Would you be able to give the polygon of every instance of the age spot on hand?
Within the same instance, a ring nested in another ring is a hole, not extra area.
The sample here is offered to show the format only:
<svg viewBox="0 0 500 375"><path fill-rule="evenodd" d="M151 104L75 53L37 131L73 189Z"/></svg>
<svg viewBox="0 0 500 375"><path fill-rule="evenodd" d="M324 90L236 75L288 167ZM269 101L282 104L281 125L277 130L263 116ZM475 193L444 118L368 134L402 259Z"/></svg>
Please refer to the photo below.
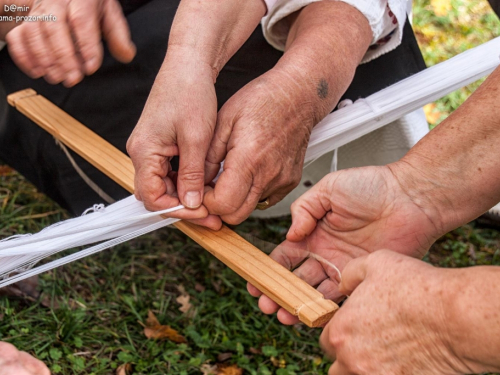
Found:
<svg viewBox="0 0 500 375"><path fill-rule="evenodd" d="M326 80L325 79L321 79L318 84L317 89L318 96L322 99L325 99L328 95L328 84Z"/></svg>

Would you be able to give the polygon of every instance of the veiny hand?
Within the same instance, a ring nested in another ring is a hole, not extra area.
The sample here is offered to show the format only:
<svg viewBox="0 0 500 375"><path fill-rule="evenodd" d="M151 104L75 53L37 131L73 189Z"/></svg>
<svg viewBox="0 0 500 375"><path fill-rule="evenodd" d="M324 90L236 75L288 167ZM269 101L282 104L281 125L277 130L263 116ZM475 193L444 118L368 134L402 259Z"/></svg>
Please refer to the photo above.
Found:
<svg viewBox="0 0 500 375"><path fill-rule="evenodd" d="M388 249L419 258L425 254L432 243L442 234L438 223L430 219L426 208L416 204L414 197L409 196L389 167L368 167L345 170L329 174L291 205L292 225L287 235L287 240L272 252L271 257L290 270L301 265L293 271L298 276L317 288L325 297L338 302L343 299L343 295L338 289L339 278L335 269L311 257L307 260L309 252L315 254L332 263L341 271L350 260L365 255L380 249ZM278 319L285 324L295 324L299 320L262 294L258 305L264 313L271 314L278 311ZM248 289L253 296L260 296L261 292L249 284Z"/></svg>
<svg viewBox="0 0 500 375"><path fill-rule="evenodd" d="M353 260L343 270L340 292L350 296L325 328L320 339L320 344L327 354L336 360L329 370L329 375L366 374L420 374L463 374L474 372L457 358L454 349L455 344L451 338L453 330L463 329L453 325L450 319L450 300L461 297L456 281L461 279L460 271L439 269L417 260L389 251L381 251Z"/></svg>
<svg viewBox="0 0 500 375"><path fill-rule="evenodd" d="M269 198L271 206L277 203L300 182L305 152L315 118L302 90L293 78L281 71L271 70L246 85L227 101L218 114L216 130L207 156L206 167L207 182L212 181L220 168L220 163L225 159L224 168L213 190L207 193L204 203L212 214L220 215L226 223L237 224L245 220L256 207L259 200Z"/></svg>
<svg viewBox="0 0 500 375"><path fill-rule="evenodd" d="M50 375L50 371L44 363L25 352L17 350L13 345L4 342L0 342L0 375Z"/></svg>
<svg viewBox="0 0 500 375"><path fill-rule="evenodd" d="M210 67L186 56L178 60L167 56L167 60L159 72L140 119L127 143L127 150L132 159L135 169L135 197L142 201L148 210L160 210L182 204L191 209L176 212L176 217L187 219L203 217L209 214L202 202L205 188L204 179L204 163L207 151L214 132L217 110L217 102L213 80L213 73ZM221 220L212 214L207 220L198 223L216 229L220 228ZM179 154L179 173L171 171L170 159Z"/></svg>
<svg viewBox="0 0 500 375"><path fill-rule="evenodd" d="M43 77L51 84L63 83L67 88L73 86L82 80L84 76L93 74L101 65L103 57L102 37L106 42L111 54L118 60L122 62L130 62L135 55L136 49L131 40L128 25L117 0L35 0L28 16L49 15L56 17L56 21L45 21L23 22L20 26L16 27L7 34L6 39L11 57L19 68L33 79Z"/></svg>

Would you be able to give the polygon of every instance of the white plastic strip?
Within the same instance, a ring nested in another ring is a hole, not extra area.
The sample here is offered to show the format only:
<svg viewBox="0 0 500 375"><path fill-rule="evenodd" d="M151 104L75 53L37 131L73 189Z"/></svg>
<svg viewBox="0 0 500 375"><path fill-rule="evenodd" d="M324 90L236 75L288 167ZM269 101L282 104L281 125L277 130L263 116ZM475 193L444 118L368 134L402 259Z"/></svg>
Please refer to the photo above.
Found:
<svg viewBox="0 0 500 375"><path fill-rule="evenodd" d="M355 103L344 107L329 115L315 127L312 133L305 159L305 165L325 154L397 119L435 100L492 72L499 65L500 37L410 77ZM55 224L34 235L15 236L0 242L0 280L1 287L81 258L173 223L176 219L164 219L159 215L183 208L179 206L165 211L151 213L146 210L143 205L132 196L93 213ZM40 260L61 251L98 242L102 243L30 270ZM10 276L14 272L18 272L16 276Z"/></svg>
<svg viewBox="0 0 500 375"><path fill-rule="evenodd" d="M364 99L359 100L328 115L313 129L305 158L305 165L325 154L367 134L413 111L479 79L489 74L499 65L500 43L500 36L490 41L460 54L448 60L427 69L388 87Z"/></svg>

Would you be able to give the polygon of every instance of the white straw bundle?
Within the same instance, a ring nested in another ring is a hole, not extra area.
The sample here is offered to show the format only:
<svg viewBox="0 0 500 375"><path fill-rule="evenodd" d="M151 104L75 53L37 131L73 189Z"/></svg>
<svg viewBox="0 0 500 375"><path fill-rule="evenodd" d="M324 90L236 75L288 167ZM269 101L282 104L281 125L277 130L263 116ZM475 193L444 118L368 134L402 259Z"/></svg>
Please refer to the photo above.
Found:
<svg viewBox="0 0 500 375"><path fill-rule="evenodd" d="M500 64L500 36L488 42L464 52L442 63L438 64L388 87L364 99L359 100L328 115L316 126L312 132L305 158L305 164L309 163L319 157L383 126L388 124L409 113L481 78L492 72Z"/></svg>
<svg viewBox="0 0 500 375"><path fill-rule="evenodd" d="M0 288L18 281L103 250L178 221L178 219L164 219L160 215L176 211L184 207L180 206L157 212L150 212L145 209L143 204L136 200L134 195L108 206L98 205L94 206L94 212L77 218L67 220L48 227L36 234L32 235L13 236L0 242ZM103 241L100 244L46 264L35 269L30 269L39 261L49 256L65 250ZM17 274L11 276L12 272Z"/></svg>
<svg viewBox="0 0 500 375"><path fill-rule="evenodd" d="M439 98L488 74L499 65L500 37L491 41L410 77L353 104L343 108L327 116L312 132L305 160L306 164L329 152L393 121ZM88 215L55 224L34 235L15 236L0 242L0 288L18 281L103 250L173 223L178 219L164 219L159 215L184 208L180 206L164 211L151 213L144 208L143 204L132 196ZM99 244L35 268L31 269L40 260L64 250L99 242Z"/></svg>

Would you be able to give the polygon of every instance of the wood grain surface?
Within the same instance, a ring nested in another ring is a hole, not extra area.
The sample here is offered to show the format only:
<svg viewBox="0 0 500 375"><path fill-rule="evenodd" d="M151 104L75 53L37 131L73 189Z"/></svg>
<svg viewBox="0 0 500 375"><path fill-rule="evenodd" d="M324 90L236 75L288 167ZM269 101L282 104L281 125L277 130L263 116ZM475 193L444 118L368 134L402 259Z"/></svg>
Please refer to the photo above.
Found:
<svg viewBox="0 0 500 375"><path fill-rule="evenodd" d="M281 306L311 327L321 326L329 320L339 308L334 302L324 299L322 294L224 225L221 230L216 231L184 221L179 221L174 225L242 277L251 283ZM131 193L134 189L134 169L130 158L65 112L30 88L8 95L8 102L18 110Z"/></svg>

